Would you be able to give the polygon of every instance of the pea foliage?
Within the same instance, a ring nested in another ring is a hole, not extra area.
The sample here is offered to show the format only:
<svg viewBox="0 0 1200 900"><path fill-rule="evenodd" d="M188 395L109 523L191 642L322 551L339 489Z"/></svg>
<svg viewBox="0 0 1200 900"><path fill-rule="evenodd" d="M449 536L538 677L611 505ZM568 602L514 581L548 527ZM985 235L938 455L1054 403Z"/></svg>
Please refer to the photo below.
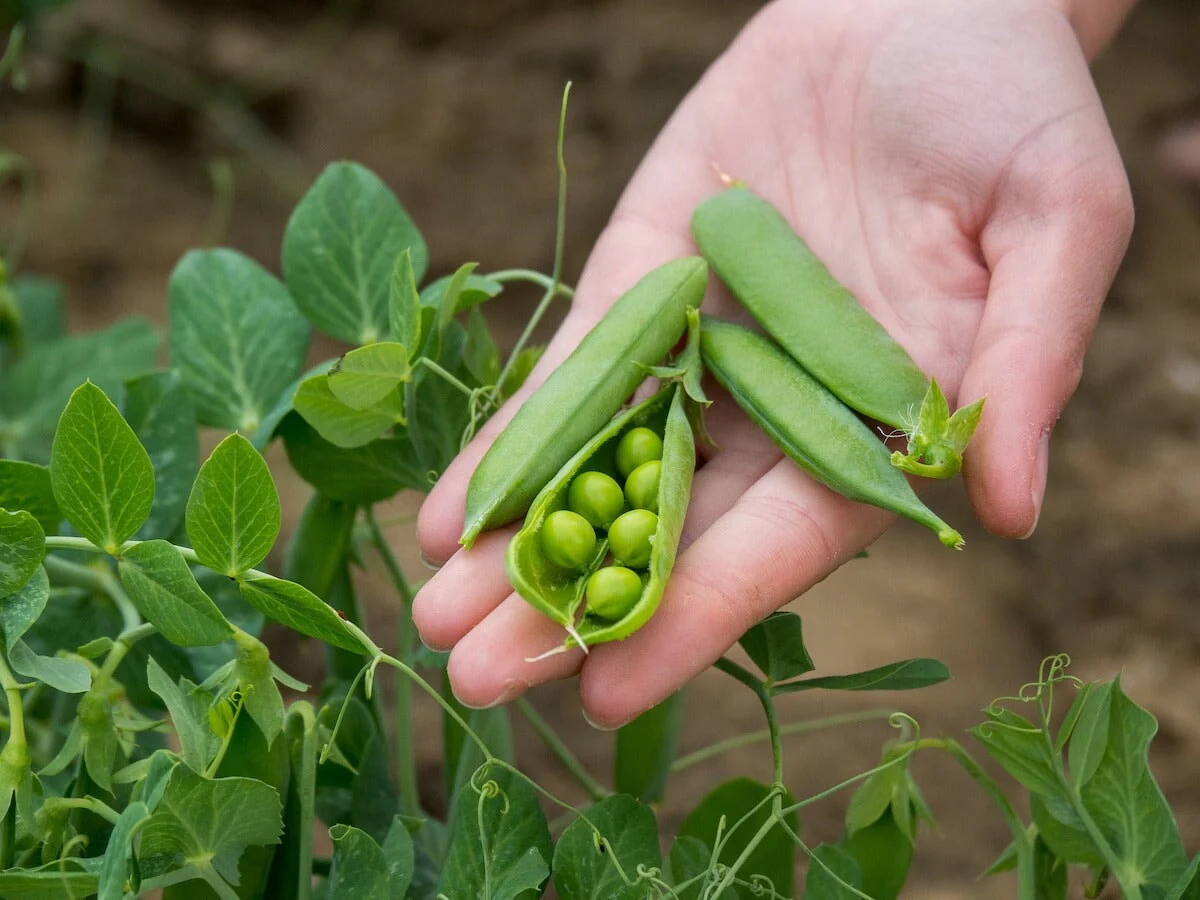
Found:
<svg viewBox="0 0 1200 900"><path fill-rule="evenodd" d="M950 673L934 659L906 659L856 673L819 672L795 613L777 612L741 637L742 663L725 656L714 665L763 709L767 729L680 756L678 747L686 690L618 730L608 777L590 772L528 702L474 712L455 701L444 675L445 657L420 646L408 617L413 591L385 538L375 506L404 492L426 493L456 453L522 381L540 352L524 338L502 358L484 315L513 281L533 281L545 291L537 315L570 290L558 277L520 269L481 273L472 262L431 279L425 240L398 198L377 176L357 164L329 165L297 206L282 238L282 278L232 248L189 251L170 276L166 333L134 316L88 333L68 333L59 286L8 266L0 276L0 683L5 698L0 755L0 896L11 899L162 897L511 900L555 891L559 898L896 898L904 886L916 845L934 819L909 766L916 754L938 753L967 772L994 802L1012 837L987 874L1013 871L1021 900L1098 894L1111 880L1126 898L1168 900L1200 897L1200 856L1188 861L1174 818L1147 764L1156 721L1113 681L1081 683L1056 656L1018 694L989 705L970 739L1011 777L1002 786L954 737L924 737L914 719L890 709L798 722L781 722L776 698L799 691L906 691L940 685ZM798 800L784 781L784 736L857 722L892 725L877 767ZM740 776L714 786L673 830L654 811L677 774L754 740L773 764L769 782ZM368 632L353 575L367 565L383 565L396 592L400 631L385 651ZM514 753L511 716L526 717L577 788L563 798L525 775ZM323 649L324 681L306 686L273 661L263 631L269 624ZM433 786L417 777L415 692L430 696L442 713L442 784ZM282 536L279 492L263 454L274 444L313 493L293 534ZM843 802L843 832L824 844L806 840L805 816L812 805ZM305 368L313 330L349 345L346 353ZM381 668L395 673L394 707L385 710L377 683Z"/></svg>

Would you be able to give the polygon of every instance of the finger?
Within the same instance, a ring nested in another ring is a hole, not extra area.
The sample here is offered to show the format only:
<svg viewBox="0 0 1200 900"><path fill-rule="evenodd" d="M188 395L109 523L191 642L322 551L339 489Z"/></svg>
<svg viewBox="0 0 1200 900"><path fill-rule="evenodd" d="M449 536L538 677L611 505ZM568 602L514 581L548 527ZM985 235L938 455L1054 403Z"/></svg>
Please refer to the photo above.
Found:
<svg viewBox="0 0 1200 900"><path fill-rule="evenodd" d="M512 701L534 685L568 677L578 671L584 655L578 648L545 655L564 646L566 634L562 626L545 616L515 593L510 595L456 645L449 658L448 673L454 695L465 705L476 708L488 707Z"/></svg>
<svg viewBox="0 0 1200 900"><path fill-rule="evenodd" d="M508 596L512 589L506 576L505 555L507 544L518 527L512 526L482 534L470 553L458 552L420 589L413 601L413 620L424 643L435 650L448 650L454 646Z"/></svg>
<svg viewBox="0 0 1200 900"><path fill-rule="evenodd" d="M644 627L623 642L595 647L584 665L580 682L581 698L589 719L601 726L616 728L668 697L720 657L751 626L807 590L880 535L894 517L883 511L846 500L807 477L791 462L783 459L741 497L736 504L679 557L658 611Z"/></svg>
<svg viewBox="0 0 1200 900"><path fill-rule="evenodd" d="M1127 179L1101 113L1097 109L1074 133L1071 145L1038 146L1023 155L1009 174L980 242L992 273L986 306L959 396L959 405L987 396L983 418L966 456L964 474L970 499L982 524L995 534L1008 537L1027 537L1036 526L1044 496L1051 431L1080 380L1085 353L1103 302L1129 241L1133 214ZM1084 160L1065 172L1059 160Z"/></svg>

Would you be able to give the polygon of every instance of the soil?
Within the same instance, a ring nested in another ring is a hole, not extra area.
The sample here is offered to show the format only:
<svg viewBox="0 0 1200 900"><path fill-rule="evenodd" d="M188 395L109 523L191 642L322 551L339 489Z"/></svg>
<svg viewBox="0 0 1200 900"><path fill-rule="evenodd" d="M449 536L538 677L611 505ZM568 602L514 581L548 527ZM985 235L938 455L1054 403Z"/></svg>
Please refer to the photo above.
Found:
<svg viewBox="0 0 1200 900"><path fill-rule="evenodd" d="M573 79L567 275L576 275L626 180L676 103L759 4L747 0L490 0L358 2L80 0L61 13L51 34L57 50L31 60L29 91L0 93L0 144L30 159L40 182L36 213L23 267L67 284L74 326L86 329L135 310L163 322L166 277L182 252L205 241L215 212L208 163L225 159L237 186L223 241L277 269L280 234L297 193L329 159L358 159L391 184L424 230L439 274L470 258L487 267L550 268L553 239L555 114L563 81ZM1005 542L971 531L968 554L948 555L917 528L899 528L795 604L820 671L850 671L917 654L943 658L956 676L951 683L907 697L791 696L783 706L786 720L896 703L918 718L925 734L963 735L989 701L1033 678L1046 654L1069 652L1077 676L1102 678L1122 671L1125 690L1160 719L1151 762L1193 851L1200 842L1200 380L1200 202L1158 140L1200 96L1200 17L1186 0L1146 0L1094 70L1134 186L1138 218L1133 244L1100 322L1079 391L1055 433L1047 499L1037 535L1025 542ZM916 770L942 828L922 839L906 898L1011 897L1011 880L975 881L1007 841L1002 823L971 783L946 760L921 759ZM799 797L873 765L888 729L877 723L789 739L787 780ZM683 750L763 726L752 698L713 671L690 686ZM708 787L735 773L769 778L769 752L759 744L678 774L661 813L672 827ZM597 772L608 766L612 740L591 732L580 716L572 683L535 690L532 700ZM570 794L571 787L533 735L517 723L520 761L542 783ZM434 708L421 706L421 771L436 805L439 724ZM836 835L843 804L815 805L805 820L813 840ZM390 529L410 575L423 576L407 520ZM971 517L958 487L945 487L932 499L952 522ZM278 465L287 516L292 521L306 498L304 486ZM275 653L286 668L305 669L305 651L277 635ZM215 85L250 99L243 118L225 116ZM110 51L80 65L83 34L111 38ZM394 618L385 599L371 605L371 632L386 636ZM500 330L509 341L534 298L521 295ZM118 58L127 80L113 92L104 74ZM388 597L374 571L362 583L367 598ZM415 510L414 497L392 504L398 517Z"/></svg>

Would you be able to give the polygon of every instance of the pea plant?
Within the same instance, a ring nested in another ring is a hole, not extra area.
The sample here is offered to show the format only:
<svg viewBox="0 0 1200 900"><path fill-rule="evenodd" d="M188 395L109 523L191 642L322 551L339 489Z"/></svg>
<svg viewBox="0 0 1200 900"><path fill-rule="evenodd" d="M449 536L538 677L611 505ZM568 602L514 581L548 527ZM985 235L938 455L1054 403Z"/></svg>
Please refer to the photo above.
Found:
<svg viewBox="0 0 1200 900"><path fill-rule="evenodd" d="M530 898L723 898L898 898L920 837L934 817L909 769L915 754L936 752L964 769L994 802L1012 836L988 874L1013 870L1021 900L1098 895L1111 880L1128 899L1200 898L1200 856L1188 862L1173 815L1147 764L1156 721L1113 681L1085 683L1068 674L1065 657L1048 659L1034 682L988 706L971 739L1015 783L1002 786L957 738L924 736L913 718L892 709L783 723L775 701L795 691L912 691L946 681L949 671L935 659L905 659L853 674L816 673L797 614L776 612L740 638L745 663L726 656L714 665L763 709L767 728L679 756L684 691L617 731L614 768L604 779L588 770L529 702L473 711L456 702L444 673L446 657L419 645L409 615L414 590L385 538L377 506L405 491L426 493L461 447L520 385L541 353L530 338L548 306L573 292L561 280L565 179L559 126L560 197L554 271L477 271L474 263L429 280L427 245L398 199L378 177L352 162L329 165L297 206L282 238L282 279L231 248L189 251L170 276L166 335L136 316L89 333L66 333L61 290L51 281L0 269L0 683L6 702L0 758L0 896L7 898L193 898ZM652 480L624 490L635 512L657 514L674 534L683 512L665 504L691 474L691 436L706 402L698 380L700 318L678 307L691 336L679 358L651 370L666 387L623 419L591 423L596 436L580 460L597 460L580 504L633 571L642 561L612 533L623 503L608 483L657 465ZM784 784L784 736L869 721L892 726L876 767L800 800ZM663 833L655 811L675 774L755 741L770 749L771 782L739 777L713 786L672 833ZM419 691L441 708L444 815L434 816L417 773L413 708ZM540 285L544 298L512 351L501 357L484 314L514 281ZM262 452L276 442L313 493L272 574L265 568L281 541L280 495ZM577 787L563 798L525 775L514 751L511 716L525 718ZM621 638L636 626L666 550L657 542L628 599L605 587L597 616L624 621L621 635L599 624L578 642ZM399 627L385 649L367 630L354 574L381 565L396 593ZM306 686L273 662L262 631L269 621L324 649L323 683ZM521 538L513 570L551 598L538 608L561 616L540 544ZM844 798L844 827L838 840L814 845L803 836L806 808ZM548 491L530 502L534 519L564 511L578 471L543 472ZM305 371L313 328L352 349ZM394 706L385 710L377 684L381 667L395 675ZM597 554L562 541L563 569ZM202 462L199 431L224 435Z"/></svg>

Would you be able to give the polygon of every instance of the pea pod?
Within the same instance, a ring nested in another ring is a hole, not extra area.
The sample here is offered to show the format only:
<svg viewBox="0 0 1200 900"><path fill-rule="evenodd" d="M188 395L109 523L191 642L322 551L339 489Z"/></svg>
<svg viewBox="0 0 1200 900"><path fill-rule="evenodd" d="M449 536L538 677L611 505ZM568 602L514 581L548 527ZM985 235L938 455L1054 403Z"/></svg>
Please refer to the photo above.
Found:
<svg viewBox="0 0 1200 900"><path fill-rule="evenodd" d="M519 410L482 459L470 480L467 493L464 531L459 542L469 548L480 532L517 519L528 509L535 495L616 413L645 378L647 369L663 359L685 331L688 310L699 306L707 284L707 265L697 256L671 261L653 270L617 300L608 313Z"/></svg>
<svg viewBox="0 0 1200 900"><path fill-rule="evenodd" d="M909 454L897 454L892 463L917 475L949 478L961 469L961 454L979 418L982 400L956 413L957 421L932 418L926 413L946 404L937 388L886 330L830 272L775 207L743 186L735 186L712 197L695 208L691 229L704 258L756 320L794 360L852 409L910 435Z"/></svg>
<svg viewBox="0 0 1200 900"><path fill-rule="evenodd" d="M570 633L564 648L573 644L584 647L627 637L647 622L658 606L674 563L687 509L695 463L695 444L686 406L689 402L684 384L672 382L645 401L614 418L558 471L533 501L522 527L507 547L506 566L511 585L527 602L564 627ZM589 565L581 569L563 569L549 562L543 551L539 530L550 514L567 508L570 486L578 475L593 470L616 476L616 448L623 434L643 425L663 435L663 451L657 499L658 523L640 597L624 615L613 621L586 611L580 619L588 580L604 563L609 550L606 536L600 539Z"/></svg>
<svg viewBox="0 0 1200 900"><path fill-rule="evenodd" d="M962 548L963 537L922 503L900 470L892 465L887 448L857 416L834 395L766 337L733 324L705 316L701 334L701 350L705 365L754 421L796 464L840 495L906 516L933 530L947 547Z"/></svg>

